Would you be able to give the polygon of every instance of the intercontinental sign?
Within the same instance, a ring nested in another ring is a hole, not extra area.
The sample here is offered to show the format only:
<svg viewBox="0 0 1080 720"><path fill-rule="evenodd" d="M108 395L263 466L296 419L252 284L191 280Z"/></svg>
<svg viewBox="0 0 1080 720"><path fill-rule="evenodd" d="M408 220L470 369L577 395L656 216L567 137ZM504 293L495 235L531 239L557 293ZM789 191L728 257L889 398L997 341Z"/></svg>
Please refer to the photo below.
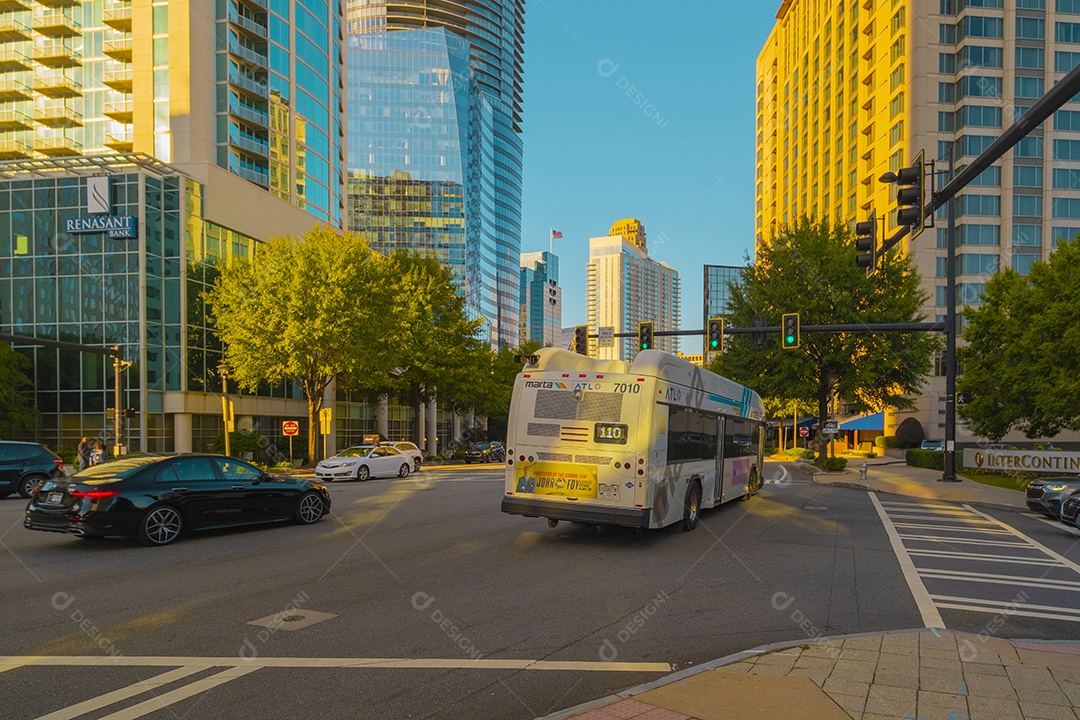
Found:
<svg viewBox="0 0 1080 720"><path fill-rule="evenodd" d="M969 449L964 450L963 456L964 466L968 468L988 470L1019 470L1033 472L1080 474L1080 453L1076 452L1009 450Z"/></svg>

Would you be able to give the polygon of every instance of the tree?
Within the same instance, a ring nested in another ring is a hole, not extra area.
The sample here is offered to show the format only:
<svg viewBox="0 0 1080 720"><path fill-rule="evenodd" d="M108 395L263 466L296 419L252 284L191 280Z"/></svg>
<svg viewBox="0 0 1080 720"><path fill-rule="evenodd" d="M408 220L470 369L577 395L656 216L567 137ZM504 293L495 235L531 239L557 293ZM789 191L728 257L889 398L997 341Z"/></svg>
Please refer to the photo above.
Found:
<svg viewBox="0 0 1080 720"><path fill-rule="evenodd" d="M421 406L439 394L452 406L461 406L461 399L478 393L488 381L491 373L491 353L489 345L476 337L484 320L468 318L463 297L457 294L450 271L435 259L400 251L386 259L386 281L392 309L388 330L384 340L390 371L373 381L356 374L345 374L345 384L366 384L368 391L378 394L389 393L414 409L419 419ZM424 429L418 421L414 426L413 442L422 445Z"/></svg>
<svg viewBox="0 0 1080 720"><path fill-rule="evenodd" d="M254 390L262 383L297 382L307 398L309 427L308 457L316 457L316 421L327 386L337 377L359 378L384 376L391 367L387 340L392 334L393 312L387 287L386 260L371 252L363 238L349 234L341 236L328 228L316 227L301 236L277 237L260 246L253 260L232 259L207 294L212 320L225 347L225 360L231 367L230 375L243 389Z"/></svg>
<svg viewBox="0 0 1080 720"><path fill-rule="evenodd" d="M919 288L920 279L909 256L892 253L870 279L855 264L856 249L846 226L803 218L760 245L754 265L744 270L740 282L731 284L728 321L733 327L750 328L758 317L768 326L780 326L783 313L799 312L801 325L922 322L921 308L927 297ZM758 348L752 335L734 335L710 369L757 390L763 396L785 400L815 400L820 424L827 419L831 399L837 397L859 412L878 411L886 407L910 408L915 405L907 396L917 391L932 368L932 352L940 346L940 339L925 333L874 332L874 333L802 333L799 349L783 349L775 333L765 337L764 347Z"/></svg>
<svg viewBox="0 0 1080 720"><path fill-rule="evenodd" d="M1062 241L1046 262L1034 262L1026 279L1010 267L998 272L987 282L981 306L964 308L966 346L957 351L964 373L957 378L957 389L970 394L970 402L957 406L960 415L974 433L997 441L1013 429L1019 429L1029 438L1052 437L1065 430L1080 430L1080 302L1080 240Z"/></svg>
<svg viewBox="0 0 1080 720"><path fill-rule="evenodd" d="M32 366L29 360L6 343L0 343L0 434L10 436L18 432L24 432L35 429L39 413L29 392L33 387L33 383L27 375Z"/></svg>

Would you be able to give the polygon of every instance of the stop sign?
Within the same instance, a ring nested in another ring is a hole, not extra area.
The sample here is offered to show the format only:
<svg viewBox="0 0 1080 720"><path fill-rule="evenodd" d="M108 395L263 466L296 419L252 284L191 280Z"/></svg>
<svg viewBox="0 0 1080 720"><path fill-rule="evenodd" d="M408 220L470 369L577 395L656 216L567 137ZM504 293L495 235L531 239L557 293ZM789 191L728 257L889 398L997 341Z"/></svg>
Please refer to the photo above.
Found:
<svg viewBox="0 0 1080 720"><path fill-rule="evenodd" d="M286 436L294 436L298 434L299 430L299 424L295 421L283 421L282 426L282 433Z"/></svg>
<svg viewBox="0 0 1080 720"><path fill-rule="evenodd" d="M809 428L805 427L800 427L799 430L799 436L805 438L809 436Z"/></svg>

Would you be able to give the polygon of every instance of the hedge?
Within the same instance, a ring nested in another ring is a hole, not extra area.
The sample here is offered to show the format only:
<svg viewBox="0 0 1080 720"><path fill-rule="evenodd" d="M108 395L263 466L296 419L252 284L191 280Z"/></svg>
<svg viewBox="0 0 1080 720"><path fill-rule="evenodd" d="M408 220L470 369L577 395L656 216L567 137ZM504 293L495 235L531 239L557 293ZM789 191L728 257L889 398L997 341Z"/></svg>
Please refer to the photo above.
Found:
<svg viewBox="0 0 1080 720"><path fill-rule="evenodd" d="M883 435L875 437L875 446L883 448L893 448L897 447L895 436L887 436Z"/></svg>
<svg viewBox="0 0 1080 720"><path fill-rule="evenodd" d="M907 465L938 470L944 470L944 451L926 450L915 448L907 450L905 458Z"/></svg>
<svg viewBox="0 0 1080 720"><path fill-rule="evenodd" d="M797 459L807 459L812 460L817 457L815 451L805 448L793 448L785 451L785 455Z"/></svg>
<svg viewBox="0 0 1080 720"><path fill-rule="evenodd" d="M832 472L843 471L847 465L847 459L842 457L827 457L822 460L821 465L822 470Z"/></svg>

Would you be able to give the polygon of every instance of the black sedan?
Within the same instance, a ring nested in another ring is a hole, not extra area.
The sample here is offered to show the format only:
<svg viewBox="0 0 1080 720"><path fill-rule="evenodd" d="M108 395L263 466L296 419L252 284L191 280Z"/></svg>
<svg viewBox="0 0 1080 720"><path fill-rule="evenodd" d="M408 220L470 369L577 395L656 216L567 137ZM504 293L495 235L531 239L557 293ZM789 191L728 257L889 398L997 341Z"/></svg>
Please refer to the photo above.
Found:
<svg viewBox="0 0 1080 720"><path fill-rule="evenodd" d="M502 462L505 458L505 451L500 442L483 442L474 444L465 454L465 463L478 462L484 463L491 462Z"/></svg>
<svg viewBox="0 0 1080 720"><path fill-rule="evenodd" d="M225 456L193 454L169 455L156 454L125 457L85 469L70 477L46 482L37 490L26 510L24 525L27 529L67 533L86 539L110 536L136 536L147 545L165 545L177 539L183 532L285 520L307 525L316 522L330 510L331 501L325 486L310 480L272 476L247 463Z"/></svg>
<svg viewBox="0 0 1080 720"><path fill-rule="evenodd" d="M1041 513L1055 519L1059 518L1062 504L1066 499L1080 488L1080 476L1065 476L1045 479L1031 480L1026 489L1026 504L1030 510Z"/></svg>

